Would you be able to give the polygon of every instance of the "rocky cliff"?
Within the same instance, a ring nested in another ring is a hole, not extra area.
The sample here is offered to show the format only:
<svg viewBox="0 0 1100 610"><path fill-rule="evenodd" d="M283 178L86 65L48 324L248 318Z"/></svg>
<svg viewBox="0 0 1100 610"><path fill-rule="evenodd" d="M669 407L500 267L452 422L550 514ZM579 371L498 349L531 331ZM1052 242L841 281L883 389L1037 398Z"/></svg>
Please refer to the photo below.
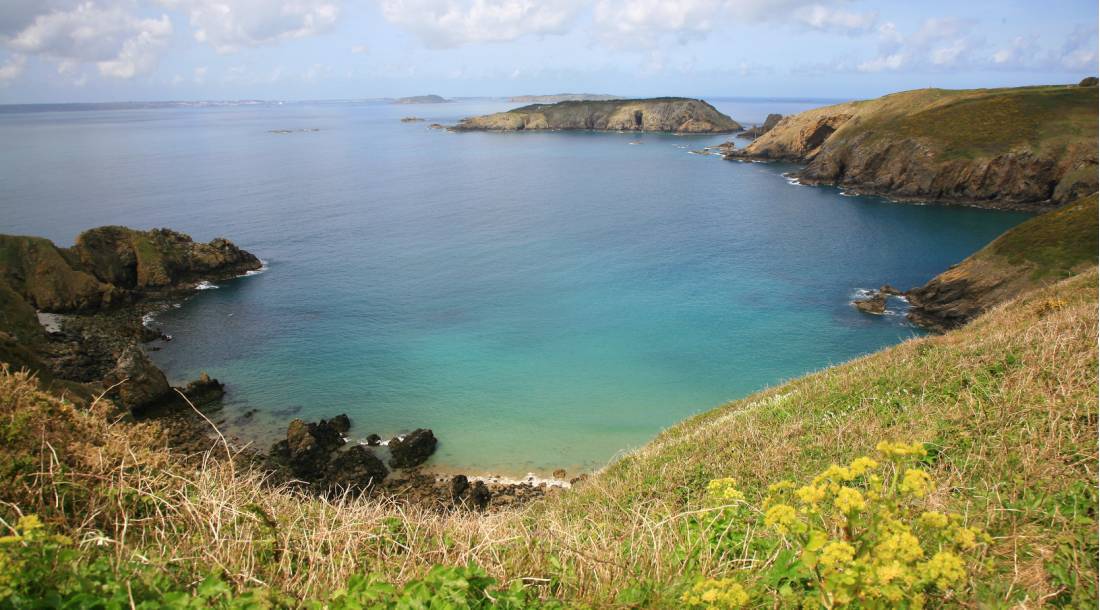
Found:
<svg viewBox="0 0 1100 610"><path fill-rule="evenodd" d="M923 286L909 291L907 295L912 305L909 316L916 323L938 330L945 330L962 325L990 308L1014 298L1029 290L1054 283L1097 263L1098 235L1098 214L1097 195L1093 194L1056 210L1039 215L1006 232L983 249L934 278Z"/></svg>
<svg viewBox="0 0 1100 610"><path fill-rule="evenodd" d="M684 98L654 98L645 99L598 101L569 101L552 104L535 104L500 113L465 119L453 128L460 131L484 130L497 131L542 130L591 130L693 133L727 133L741 130L742 126L704 101Z"/></svg>
<svg viewBox="0 0 1100 610"><path fill-rule="evenodd" d="M186 235L166 229L143 231L108 225L82 233L71 248L59 248L45 238L0 235L0 362L31 370L50 383L59 383L80 392L76 384L89 384L103 388L114 386L113 394L119 404L135 410L151 405L171 390L163 373L152 364L138 343L160 336L142 325L140 311L124 305L190 288L202 281L220 281L262 267L256 257L222 238L199 244ZM39 319L39 312L70 314L60 328L47 333Z"/></svg>
<svg viewBox="0 0 1100 610"><path fill-rule="evenodd" d="M790 161L807 164L797 175L802 183L839 185L852 192L883 195L891 198L1036 210L1076 200L1097 190L1097 87L1051 86L959 91L928 89L899 93L868 101L840 104L790 116L743 149L728 149L725 157L732 160L753 159Z"/></svg>

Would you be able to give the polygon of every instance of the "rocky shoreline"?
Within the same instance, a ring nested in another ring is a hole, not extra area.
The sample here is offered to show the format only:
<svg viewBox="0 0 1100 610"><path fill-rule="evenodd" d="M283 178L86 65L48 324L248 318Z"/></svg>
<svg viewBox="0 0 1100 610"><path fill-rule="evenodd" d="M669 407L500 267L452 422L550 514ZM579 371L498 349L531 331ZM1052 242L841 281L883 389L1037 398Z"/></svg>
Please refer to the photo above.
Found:
<svg viewBox="0 0 1100 610"><path fill-rule="evenodd" d="M165 375L150 359L147 352L161 349L151 343L172 340L151 324L152 314L178 304L204 286L260 272L263 268L262 260L221 238L204 245L171 230L136 231L122 227L103 227L82 233L73 248L59 248L43 238L0 235L0 361L36 372L44 388L86 403L101 395L111 398L125 421L154 420L165 430L169 444L187 455L208 452L219 444L218 409L226 386L204 373L181 388L171 388ZM431 429L418 429L385 441L373 434L361 444L347 442L350 419L342 415L312 423L297 419L289 422L286 437L264 452L234 441L236 457L270 470L272 482L290 483L321 495L373 493L442 510L461 508L487 510L529 501L569 485L542 481L513 481L456 474L443 476L423 468L438 443Z"/></svg>

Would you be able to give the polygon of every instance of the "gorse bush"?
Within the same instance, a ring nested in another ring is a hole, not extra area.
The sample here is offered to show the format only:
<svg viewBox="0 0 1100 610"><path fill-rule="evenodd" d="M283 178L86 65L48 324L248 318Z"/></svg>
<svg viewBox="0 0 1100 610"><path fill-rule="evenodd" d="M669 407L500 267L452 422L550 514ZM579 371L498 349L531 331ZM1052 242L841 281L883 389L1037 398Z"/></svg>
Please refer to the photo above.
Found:
<svg viewBox="0 0 1100 610"><path fill-rule="evenodd" d="M680 597L688 607L714 609L745 607L755 602L786 607L817 608L857 607L870 608L922 608L931 603L940 604L964 593L988 537L975 528L966 526L963 516L927 510L926 499L935 486L931 476L919 466L929 456L923 444L882 442L876 447L880 458L858 457L846 466L832 465L803 486L787 479L771 485L759 509L747 501L732 479L714 479L707 485L706 500L720 516L704 523L713 543L729 545L732 554L748 548L748 555L768 558L726 578L699 580ZM746 533L756 531L755 538L747 538Z"/></svg>

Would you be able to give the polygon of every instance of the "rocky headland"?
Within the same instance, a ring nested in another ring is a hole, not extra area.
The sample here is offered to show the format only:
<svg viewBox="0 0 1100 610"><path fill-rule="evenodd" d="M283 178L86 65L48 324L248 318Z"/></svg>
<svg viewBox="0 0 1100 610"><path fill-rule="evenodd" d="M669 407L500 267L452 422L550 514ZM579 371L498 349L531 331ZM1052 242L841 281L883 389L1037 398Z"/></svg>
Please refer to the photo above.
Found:
<svg viewBox="0 0 1100 610"><path fill-rule="evenodd" d="M923 286L910 290L906 294L912 306L908 315L913 322L940 332L961 326L988 310L1027 292L1058 282L1096 264L1099 232L1097 195L1093 194L1063 207L1037 216L1009 230L981 250L937 276Z"/></svg>
<svg viewBox="0 0 1100 610"><path fill-rule="evenodd" d="M837 185L853 193L880 195L896 199L1039 211L1072 201L1097 191L1097 86L1087 83L1079 85L970 90L924 89L899 93L872 100L847 103L816 109L785 118L742 150L727 146L725 157L731 160L774 160L805 164L795 175L802 184Z"/></svg>
<svg viewBox="0 0 1100 610"><path fill-rule="evenodd" d="M742 126L703 100L683 98L653 98L603 101L567 101L551 104L534 104L504 112L465 119L451 129L458 131L578 130L689 133L728 133L740 131Z"/></svg>

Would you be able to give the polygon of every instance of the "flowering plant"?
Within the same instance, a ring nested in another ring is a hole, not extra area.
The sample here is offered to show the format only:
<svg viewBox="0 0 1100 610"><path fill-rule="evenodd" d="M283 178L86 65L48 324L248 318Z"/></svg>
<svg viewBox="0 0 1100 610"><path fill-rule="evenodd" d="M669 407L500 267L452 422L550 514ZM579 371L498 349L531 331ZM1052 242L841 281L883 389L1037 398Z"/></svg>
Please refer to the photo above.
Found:
<svg viewBox="0 0 1100 610"><path fill-rule="evenodd" d="M803 486L787 480L771 485L756 518L745 520L744 527L764 526L761 536L773 551L765 566L721 579L699 581L680 598L688 607L713 609L746 607L754 599L778 597L785 603L806 608L870 607L875 608L923 608L927 603L954 598L967 587L971 568L988 536L966 524L963 515L926 510L928 497L934 490L934 480L918 463L928 455L923 444L884 442L877 444L878 459L862 456L845 466L833 464ZM707 486L707 499L721 510L743 515L749 505L731 479L716 479Z"/></svg>

